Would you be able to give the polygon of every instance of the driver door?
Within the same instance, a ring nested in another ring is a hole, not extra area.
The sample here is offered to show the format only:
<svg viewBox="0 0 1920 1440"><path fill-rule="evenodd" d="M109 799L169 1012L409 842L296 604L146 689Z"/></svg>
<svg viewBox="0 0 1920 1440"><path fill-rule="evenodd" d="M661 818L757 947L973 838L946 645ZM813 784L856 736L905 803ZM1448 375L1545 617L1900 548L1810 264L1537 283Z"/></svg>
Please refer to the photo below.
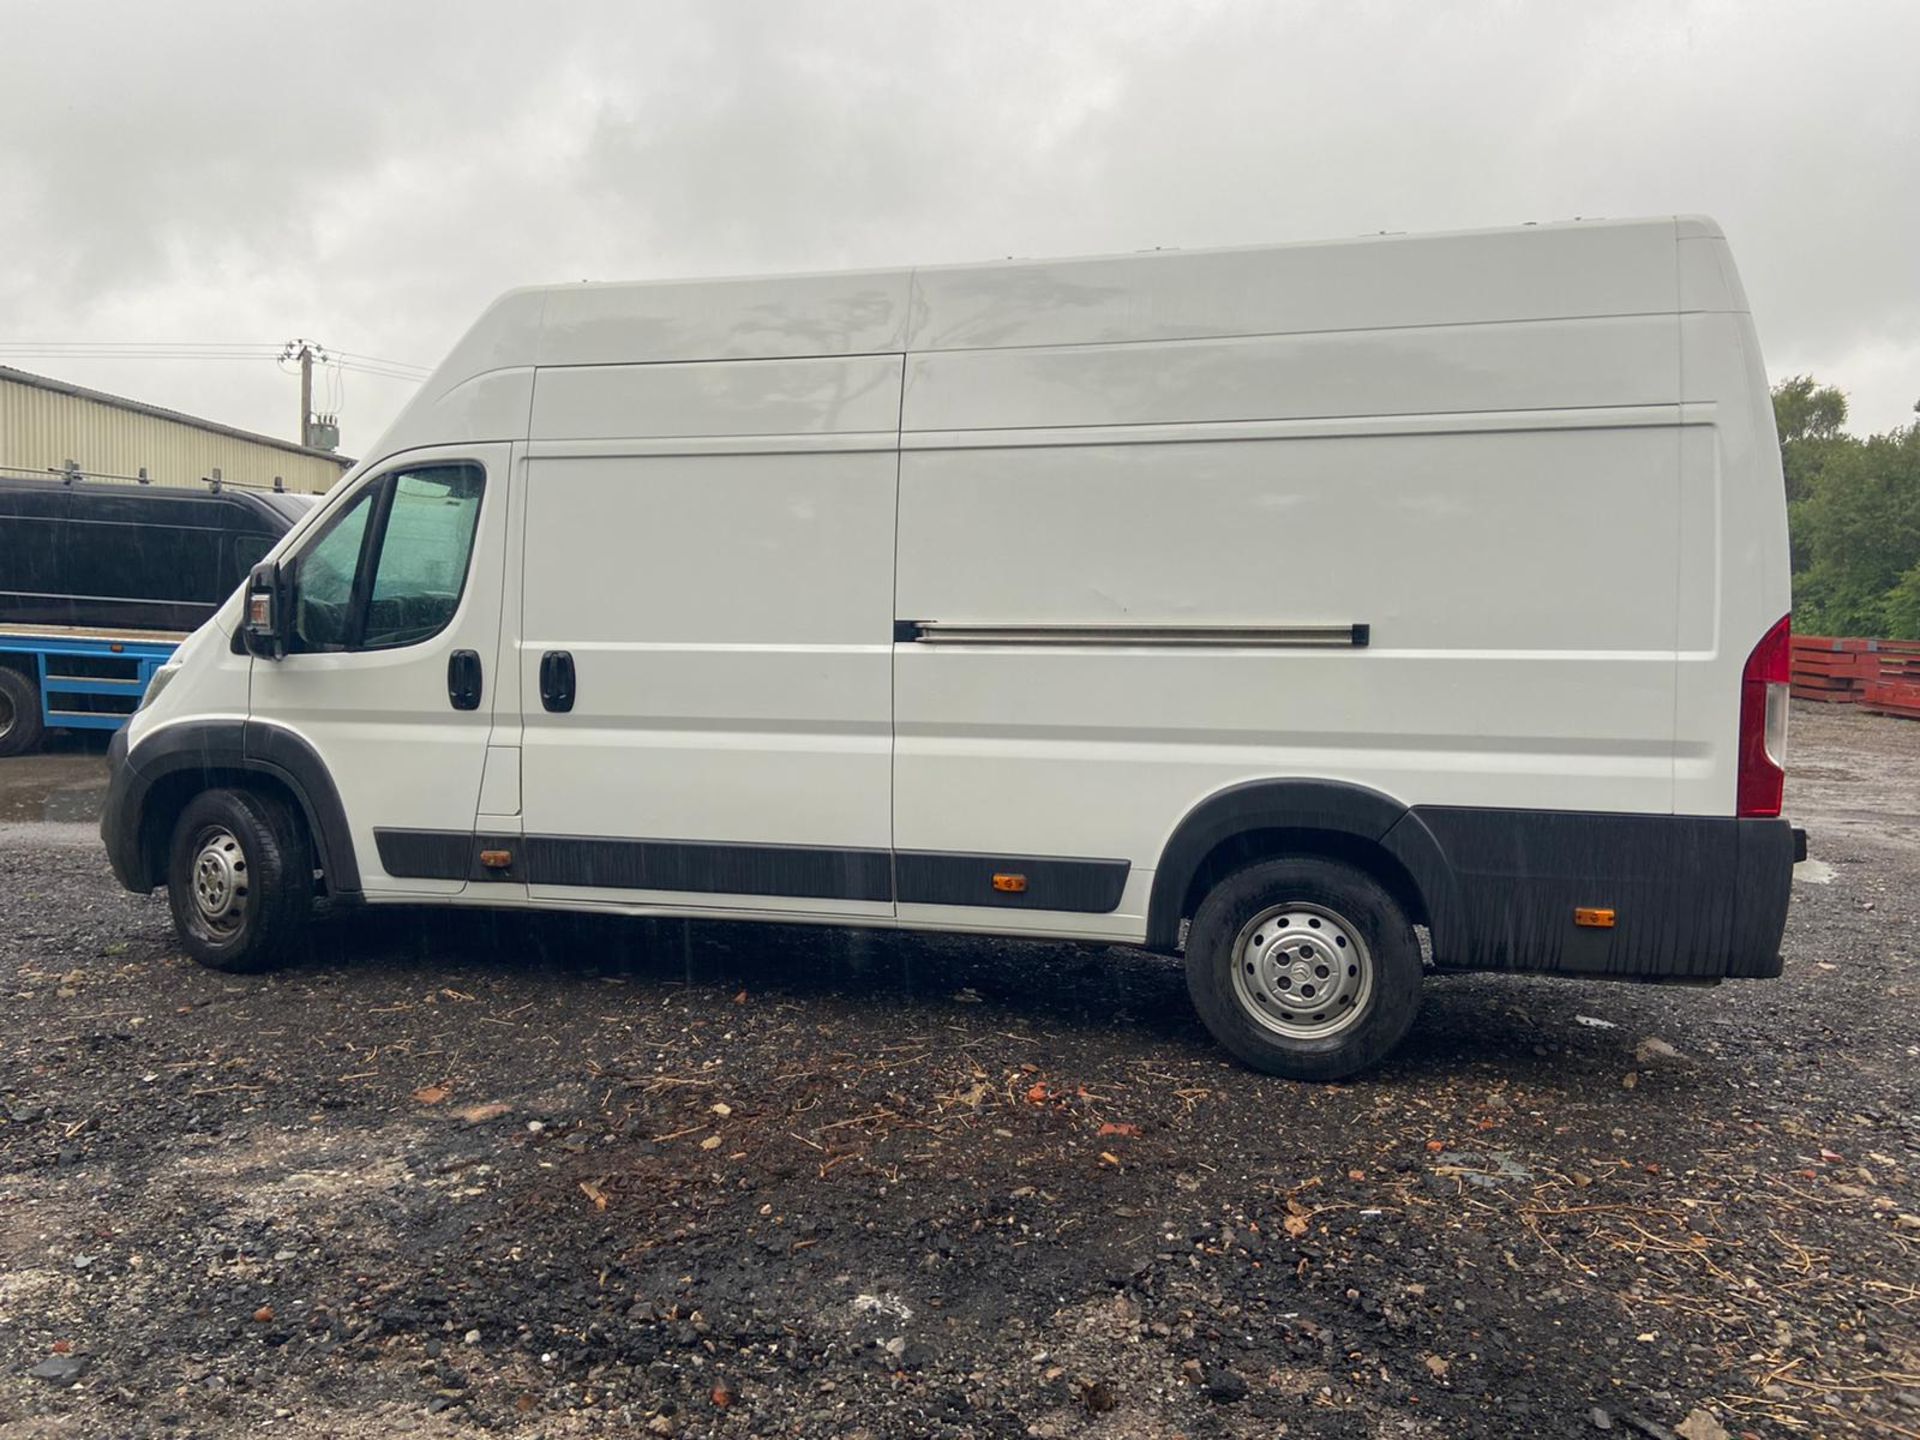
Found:
<svg viewBox="0 0 1920 1440"><path fill-rule="evenodd" d="M410 453L377 471L329 507L330 512L282 562L292 609L288 654L252 663L250 719L297 733L319 754L342 798L365 891L370 895L444 895L462 891L500 676L496 664L507 526L507 483L512 446L491 444Z"/></svg>

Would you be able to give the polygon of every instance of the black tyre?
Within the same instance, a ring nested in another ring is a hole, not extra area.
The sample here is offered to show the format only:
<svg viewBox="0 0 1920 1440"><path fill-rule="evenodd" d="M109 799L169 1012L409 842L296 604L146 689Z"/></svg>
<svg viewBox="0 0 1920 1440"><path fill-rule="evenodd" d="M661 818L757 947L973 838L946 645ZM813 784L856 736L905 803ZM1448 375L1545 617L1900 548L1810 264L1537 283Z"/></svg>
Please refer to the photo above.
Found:
<svg viewBox="0 0 1920 1440"><path fill-rule="evenodd" d="M313 885L309 842L301 818L280 800L246 790L204 791L188 803L175 826L169 856L169 899L176 930L186 951L201 964L226 972L259 972L284 962L304 943Z"/></svg>
<svg viewBox="0 0 1920 1440"><path fill-rule="evenodd" d="M39 691L33 680L16 670L0 665L0 758L21 754L38 747L44 732Z"/></svg>
<svg viewBox="0 0 1920 1440"><path fill-rule="evenodd" d="M1418 940L1404 911L1373 878L1346 864L1306 858L1261 862L1226 877L1202 901L1189 930L1185 961L1189 992L1207 1028L1230 1053L1256 1070L1300 1080L1329 1081L1350 1076L1382 1060L1408 1032L1419 1007L1422 967Z"/></svg>

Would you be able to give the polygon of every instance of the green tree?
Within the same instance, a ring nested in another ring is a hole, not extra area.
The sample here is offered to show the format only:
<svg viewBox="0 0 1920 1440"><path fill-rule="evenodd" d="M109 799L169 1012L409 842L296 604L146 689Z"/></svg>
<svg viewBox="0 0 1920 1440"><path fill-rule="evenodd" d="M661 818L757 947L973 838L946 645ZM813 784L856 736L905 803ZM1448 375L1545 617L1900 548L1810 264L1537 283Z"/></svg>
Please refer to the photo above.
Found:
<svg viewBox="0 0 1920 1440"><path fill-rule="evenodd" d="M1808 439L1831 439L1841 435L1848 415L1848 406L1844 393L1836 388L1820 386L1811 376L1795 376L1778 383L1771 392L1777 428L1782 445Z"/></svg>
<svg viewBox="0 0 1920 1440"><path fill-rule="evenodd" d="M1790 510L1796 551L1795 597L1796 627L1810 633L1920 638L1920 422L1863 440L1843 436L1817 442L1824 445L1814 486Z"/></svg>
<svg viewBox="0 0 1920 1440"><path fill-rule="evenodd" d="M1884 607L1888 638L1920 639L1920 564L1916 564L1887 595Z"/></svg>
<svg viewBox="0 0 1920 1440"><path fill-rule="evenodd" d="M1845 395L1836 388L1822 386L1810 376L1794 376L1773 387L1772 398L1790 518L1790 534L1794 537L1792 568L1797 575L1811 563L1802 538L1808 529L1804 518L1795 512L1817 491L1823 472L1834 455L1857 443L1843 431L1848 411Z"/></svg>
<svg viewBox="0 0 1920 1440"><path fill-rule="evenodd" d="M1797 576L1808 569L1812 559L1807 547L1812 523L1802 512L1805 504L1818 489L1822 473L1833 456L1858 443L1842 431L1849 411L1844 393L1836 388L1823 386L1810 376L1794 376L1775 385L1771 393L1782 462L1789 513L1793 573Z"/></svg>

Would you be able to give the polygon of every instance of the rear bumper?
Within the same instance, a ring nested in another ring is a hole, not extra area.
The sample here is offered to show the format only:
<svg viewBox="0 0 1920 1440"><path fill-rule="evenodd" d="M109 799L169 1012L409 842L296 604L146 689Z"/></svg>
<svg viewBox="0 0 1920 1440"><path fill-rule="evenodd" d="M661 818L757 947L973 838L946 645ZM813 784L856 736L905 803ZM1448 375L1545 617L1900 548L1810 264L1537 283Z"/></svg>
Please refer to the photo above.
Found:
<svg viewBox="0 0 1920 1440"><path fill-rule="evenodd" d="M1784 820L1418 807L1400 823L1422 827L1444 861L1439 876L1414 876L1427 900L1436 963L1441 969L1532 971L1598 977L1703 981L1778 976L1794 863L1804 852L1804 835ZM1613 928L1575 926L1577 906L1613 910Z"/></svg>

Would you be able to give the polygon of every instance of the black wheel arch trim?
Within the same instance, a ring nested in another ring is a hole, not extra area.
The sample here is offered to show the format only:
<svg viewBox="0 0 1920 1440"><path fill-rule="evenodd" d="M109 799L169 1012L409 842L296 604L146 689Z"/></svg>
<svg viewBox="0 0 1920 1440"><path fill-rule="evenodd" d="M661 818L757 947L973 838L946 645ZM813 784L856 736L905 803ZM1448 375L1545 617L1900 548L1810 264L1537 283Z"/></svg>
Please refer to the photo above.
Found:
<svg viewBox="0 0 1920 1440"><path fill-rule="evenodd" d="M1329 833L1376 845L1402 867L1414 886L1429 924L1439 929L1453 913L1451 868L1437 841L1411 808L1380 792L1348 782L1305 778L1249 781L1212 794L1192 809L1179 823L1162 851L1150 894L1146 947L1171 954L1176 948L1188 890L1208 855L1235 836L1260 831L1283 830Z"/></svg>
<svg viewBox="0 0 1920 1440"><path fill-rule="evenodd" d="M313 747L292 731L259 721L211 719L182 722L162 728L129 747L124 729L117 733L108 753L113 773L100 827L115 874L127 888L144 893L163 881L164 865L157 866L145 846L148 801L159 782L181 773L201 771L211 786L222 773L256 773L284 785L300 806L313 842L315 859L326 875L328 894L341 897L359 895L361 882L345 809L325 764Z"/></svg>
<svg viewBox="0 0 1920 1440"><path fill-rule="evenodd" d="M1797 842L1786 820L1664 813L1566 811L1520 807L1405 806L1365 787L1325 780L1270 780L1233 787L1202 802L1178 826L1155 873L1149 909L1147 947L1172 953L1194 881L1214 848L1242 833L1280 831L1339 836L1388 861L1379 875L1429 928L1435 967L1455 971L1524 971L1619 979L1699 981L1778 976ZM1582 906L1607 910L1613 923L1589 928L1578 919Z"/></svg>

